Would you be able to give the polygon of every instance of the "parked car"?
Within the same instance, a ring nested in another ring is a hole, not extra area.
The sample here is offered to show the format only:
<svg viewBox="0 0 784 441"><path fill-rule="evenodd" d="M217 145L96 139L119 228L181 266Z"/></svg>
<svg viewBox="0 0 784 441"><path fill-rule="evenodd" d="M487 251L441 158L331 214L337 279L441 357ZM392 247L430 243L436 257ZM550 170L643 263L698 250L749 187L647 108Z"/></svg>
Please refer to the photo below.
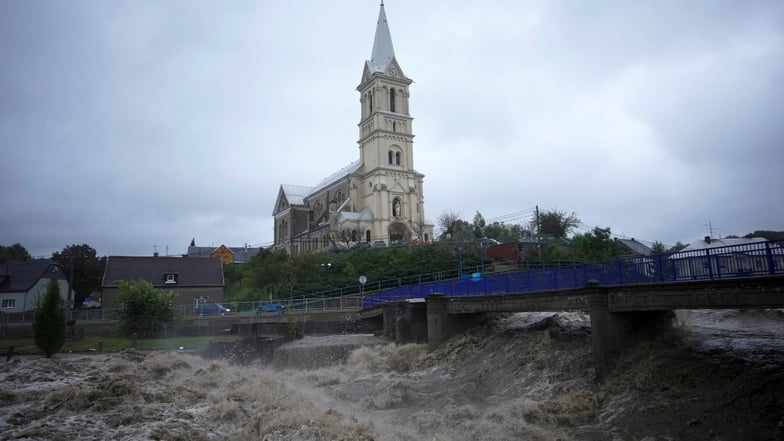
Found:
<svg viewBox="0 0 784 441"><path fill-rule="evenodd" d="M284 314L285 307L282 305L274 303L270 303L265 305L259 305L257 309L256 315L258 318L261 314L265 312L269 312L276 313L281 316Z"/></svg>
<svg viewBox="0 0 784 441"><path fill-rule="evenodd" d="M216 303L199 303L196 308L196 314L201 316L210 315L226 315L233 314L232 310L223 306L223 305Z"/></svg>
<svg viewBox="0 0 784 441"><path fill-rule="evenodd" d="M387 246L385 241L381 240L377 241L375 241L372 246L374 248L382 248Z"/></svg>

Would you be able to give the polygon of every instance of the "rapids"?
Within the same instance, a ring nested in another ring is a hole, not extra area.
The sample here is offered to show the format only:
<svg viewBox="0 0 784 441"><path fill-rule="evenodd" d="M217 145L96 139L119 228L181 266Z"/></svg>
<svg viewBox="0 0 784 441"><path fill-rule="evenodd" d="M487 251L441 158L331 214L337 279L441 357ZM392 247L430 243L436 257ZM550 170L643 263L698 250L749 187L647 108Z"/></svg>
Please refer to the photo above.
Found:
<svg viewBox="0 0 784 441"><path fill-rule="evenodd" d="M286 356L307 351L307 345L328 358L329 365L312 369L314 354L306 355L307 364L274 360L271 365L237 365L221 360L208 360L187 352L124 352L108 354L59 354L51 359L35 356L16 357L4 363L0 375L0 440L254 440L273 441L296 440L457 440L784 440L784 319L779 312L681 312L670 334L639 344L623 355L608 378L602 384L594 381L589 319L584 314L521 313L491 320L429 353L424 345L398 345L369 340L357 345L357 336L346 337L350 350L338 349L339 336L328 337L328 344L295 344ZM341 352L339 365L325 346Z"/></svg>

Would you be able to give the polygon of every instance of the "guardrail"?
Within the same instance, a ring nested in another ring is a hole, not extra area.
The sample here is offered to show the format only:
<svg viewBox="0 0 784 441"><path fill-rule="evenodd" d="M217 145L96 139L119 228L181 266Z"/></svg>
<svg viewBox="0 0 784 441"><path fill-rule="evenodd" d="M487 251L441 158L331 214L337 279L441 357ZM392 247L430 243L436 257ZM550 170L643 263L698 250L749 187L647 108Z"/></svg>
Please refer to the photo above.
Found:
<svg viewBox="0 0 784 441"><path fill-rule="evenodd" d="M730 278L735 277L784 274L784 239L674 253L613 259L599 262L558 264L551 267L506 272L498 274L485 274L480 267L450 270L372 282L362 286L342 288L308 295L270 301L222 302L237 315L255 316L260 309L271 303L281 305L286 310L299 312L369 308L385 302L413 298L420 298L432 293L441 293L449 295L478 295L541 291L584 287L590 279L597 280L603 285L616 285ZM117 310L92 309L68 311L68 321L116 320ZM23 324L32 322L33 311L0 314L0 324ZM177 313L183 316L194 316L194 307L190 306L177 306Z"/></svg>
<svg viewBox="0 0 784 441"><path fill-rule="evenodd" d="M486 275L479 273L465 275L459 279L396 287L365 297L363 307L367 308L391 301L422 297L432 293L441 293L452 296L497 294L542 291L584 287L589 280L596 280L604 286L649 283L661 283L694 280L719 279L765 275L784 274L784 241L779 240L718 247L692 251L633 257L547 268Z"/></svg>

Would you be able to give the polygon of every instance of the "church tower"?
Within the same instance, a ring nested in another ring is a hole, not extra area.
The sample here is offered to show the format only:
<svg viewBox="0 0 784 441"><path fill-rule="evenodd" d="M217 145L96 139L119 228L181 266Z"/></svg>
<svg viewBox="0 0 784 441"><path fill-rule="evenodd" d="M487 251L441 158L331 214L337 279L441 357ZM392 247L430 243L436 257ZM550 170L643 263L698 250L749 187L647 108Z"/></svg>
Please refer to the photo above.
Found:
<svg viewBox="0 0 784 441"><path fill-rule="evenodd" d="M423 205L422 186L424 175L414 170L412 118L409 112L409 90L412 80L405 75L395 55L383 2L380 8L371 56L364 64L361 81L357 88L360 94L359 144L361 168L357 171L363 181L358 196L381 222L377 222L372 235L378 237L388 237L390 241L415 239L432 240L432 231L426 231Z"/></svg>
<svg viewBox="0 0 784 441"><path fill-rule="evenodd" d="M360 93L359 158L314 186L281 185L273 212L275 220L275 248L287 250L292 255L366 245L381 246L431 241L433 237L433 225L426 220L424 212L423 183L424 175L414 169L412 118L409 112L409 90L412 80L405 75L395 55L383 2L381 2L375 36L370 59L365 61L360 82L356 89Z"/></svg>

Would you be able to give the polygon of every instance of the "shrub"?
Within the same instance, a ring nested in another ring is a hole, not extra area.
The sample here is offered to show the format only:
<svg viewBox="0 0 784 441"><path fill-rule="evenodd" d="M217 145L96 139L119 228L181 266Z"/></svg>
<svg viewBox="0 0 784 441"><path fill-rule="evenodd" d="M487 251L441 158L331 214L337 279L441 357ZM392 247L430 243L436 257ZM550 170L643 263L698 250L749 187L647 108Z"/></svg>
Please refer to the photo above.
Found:
<svg viewBox="0 0 784 441"><path fill-rule="evenodd" d="M140 280L129 283L120 280L117 296L117 301L120 305L118 321L120 332L129 337L148 338L158 337L168 324L174 321L175 315L173 307L176 294L171 291L167 291L154 288L149 282Z"/></svg>
<svg viewBox="0 0 784 441"><path fill-rule="evenodd" d="M46 293L43 298L39 298L37 303L33 321L34 343L44 354L46 358L50 358L54 354L62 348L65 342L66 330L66 317L65 312L60 295L60 291L57 279L51 279L48 285Z"/></svg>

